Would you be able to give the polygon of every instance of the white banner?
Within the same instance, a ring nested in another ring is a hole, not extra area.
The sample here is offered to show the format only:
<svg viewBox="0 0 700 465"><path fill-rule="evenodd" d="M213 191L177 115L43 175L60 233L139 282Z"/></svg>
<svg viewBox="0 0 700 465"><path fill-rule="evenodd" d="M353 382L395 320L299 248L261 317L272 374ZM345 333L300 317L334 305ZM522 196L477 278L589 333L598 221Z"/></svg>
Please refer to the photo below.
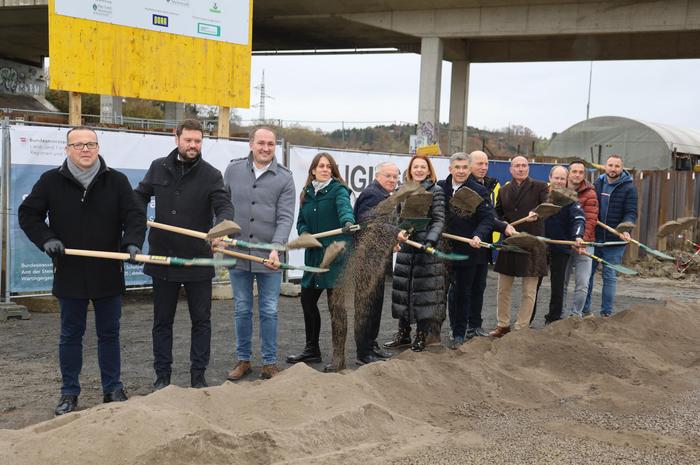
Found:
<svg viewBox="0 0 700 465"><path fill-rule="evenodd" d="M55 12L61 15L125 26L243 45L248 45L250 6L249 0L221 0L217 1L201 0L55 0Z"/></svg>
<svg viewBox="0 0 700 465"><path fill-rule="evenodd" d="M298 204L298 198L303 188L313 158L320 152L326 152L332 155L337 163L342 177L353 191L351 198L353 205L357 197L374 179L374 167L383 162L394 162L398 167L402 176L410 160L410 155L402 155L374 152L354 152L298 146L289 146L289 167L293 174ZM432 158L431 160L437 172L439 179L444 179L448 174L449 158ZM295 265L304 265L304 250L294 250L289 252L289 263ZM297 238L296 220L289 240ZM296 271L290 271L289 276L294 278L302 276L302 272Z"/></svg>
<svg viewBox="0 0 700 465"><path fill-rule="evenodd" d="M19 206L43 172L62 164L66 156L65 151L67 128L61 128L25 125L11 125L10 130L11 178L9 202L10 215L9 227L10 293L50 291L53 274L51 263L47 256L33 245L19 227L16 213ZM174 135L165 135L96 130L100 147L99 151L109 166L125 173L134 187L142 179L153 160L168 155L176 146ZM202 150L204 159L223 172L231 160L247 156L249 152L249 142L205 138ZM150 278L142 274L142 266L125 264L125 276L127 285L141 285L150 283ZM283 157L282 145L276 145L276 157L281 164ZM149 217L153 216L154 201L149 207ZM143 252L147 251L146 243Z"/></svg>

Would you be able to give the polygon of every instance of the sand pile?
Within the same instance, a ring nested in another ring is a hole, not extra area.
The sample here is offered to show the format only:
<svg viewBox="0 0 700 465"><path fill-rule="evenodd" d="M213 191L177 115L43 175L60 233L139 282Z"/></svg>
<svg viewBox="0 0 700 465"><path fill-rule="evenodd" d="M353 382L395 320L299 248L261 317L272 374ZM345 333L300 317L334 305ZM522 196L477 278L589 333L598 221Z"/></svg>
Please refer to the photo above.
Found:
<svg viewBox="0 0 700 465"><path fill-rule="evenodd" d="M622 312L609 319L557 322L542 330L513 333L499 340L477 338L455 351L443 349L422 353L404 352L395 359L342 374L322 374L302 364L294 365L272 380L239 385L231 384L200 390L171 387L121 404L103 405L16 431L0 430L0 464L64 464L87 463L114 464L351 463L465 463L472 460L493 463L683 463L697 463L700 458L699 410L700 382L700 305L673 304L652 306Z"/></svg>

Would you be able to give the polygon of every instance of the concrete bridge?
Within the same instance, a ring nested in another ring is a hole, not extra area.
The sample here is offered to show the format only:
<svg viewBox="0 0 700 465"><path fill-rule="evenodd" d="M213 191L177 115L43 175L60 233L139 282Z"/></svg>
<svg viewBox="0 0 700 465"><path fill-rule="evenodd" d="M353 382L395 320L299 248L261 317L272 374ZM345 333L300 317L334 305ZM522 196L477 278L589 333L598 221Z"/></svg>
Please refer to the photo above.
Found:
<svg viewBox="0 0 700 465"><path fill-rule="evenodd" d="M449 122L452 136L449 151L454 151L464 146L470 63L500 62L700 58L700 0L387 0L371 2L360 0L254 0L253 53L274 53L294 51L341 52L352 53L358 49L387 48L421 55L419 107L418 111L419 131L428 141L437 139L439 116L441 66L443 59L452 62ZM0 57L35 63L48 54L47 0L0 0Z"/></svg>

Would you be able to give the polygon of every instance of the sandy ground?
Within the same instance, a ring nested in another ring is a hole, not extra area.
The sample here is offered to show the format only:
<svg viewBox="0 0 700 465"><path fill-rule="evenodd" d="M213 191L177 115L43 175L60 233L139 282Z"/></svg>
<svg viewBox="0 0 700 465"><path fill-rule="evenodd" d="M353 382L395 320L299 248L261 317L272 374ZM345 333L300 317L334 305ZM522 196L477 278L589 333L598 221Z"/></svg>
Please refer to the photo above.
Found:
<svg viewBox="0 0 700 465"><path fill-rule="evenodd" d="M279 364L285 370L271 381L258 380L259 366L248 380L235 384L224 381L226 372L234 363L231 301L214 302L212 356L208 377L211 389L188 390L189 329L186 311L179 311L176 323L174 383L178 385L152 394L150 342L151 305L144 298L128 297L122 320L123 379L132 398L127 403L102 405L93 331L88 330L80 412L51 420L60 385L56 350L58 322L57 314L34 314L31 321L12 321L0 324L1 379L0 434L0 463L103 463L214 463L390 463L394 464L479 463L700 463L700 287L681 280L622 279L618 288L618 314L610 319L559 322L542 329L542 317L549 299L547 280L542 286L534 329L510 334L500 340L477 338L456 351L437 346L423 353L403 352L390 361L357 368L351 330L348 338L348 370L341 374L322 374L316 366ZM303 346L303 326L298 299L283 298L280 307L280 359ZM495 278L490 274L484 309L485 327L495 327ZM388 289L380 340L386 340L396 328L388 310ZM322 343L324 354L330 353L330 328L324 312ZM596 294L594 308L600 305Z"/></svg>

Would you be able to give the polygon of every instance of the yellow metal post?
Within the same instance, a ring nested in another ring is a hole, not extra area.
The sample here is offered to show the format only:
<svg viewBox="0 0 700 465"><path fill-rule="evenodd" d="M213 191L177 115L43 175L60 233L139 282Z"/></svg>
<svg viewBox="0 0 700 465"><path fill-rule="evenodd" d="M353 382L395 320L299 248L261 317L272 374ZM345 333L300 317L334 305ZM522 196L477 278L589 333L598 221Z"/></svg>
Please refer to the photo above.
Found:
<svg viewBox="0 0 700 465"><path fill-rule="evenodd" d="M81 93L77 92L69 92L69 122L68 120L70 126L81 126Z"/></svg>
<svg viewBox="0 0 700 465"><path fill-rule="evenodd" d="M230 107L219 107L218 125L217 132L217 137L222 138L228 138L230 134Z"/></svg>

